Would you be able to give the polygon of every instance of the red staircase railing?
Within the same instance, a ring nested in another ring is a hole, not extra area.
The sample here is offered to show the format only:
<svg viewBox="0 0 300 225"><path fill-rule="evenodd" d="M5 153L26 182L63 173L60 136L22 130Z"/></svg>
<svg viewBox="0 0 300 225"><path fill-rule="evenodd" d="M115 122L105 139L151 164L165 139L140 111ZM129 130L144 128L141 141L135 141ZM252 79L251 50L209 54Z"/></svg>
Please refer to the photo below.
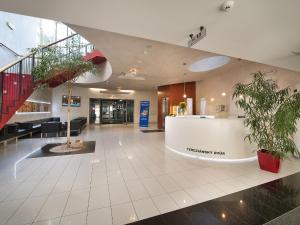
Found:
<svg viewBox="0 0 300 225"><path fill-rule="evenodd" d="M82 40L79 34L72 34L72 35L46 46L42 47L40 51L33 52L0 69L0 128L1 130L8 121L23 104L26 100L33 92L35 89L35 83L31 75L34 67L36 67L41 61L43 57L43 51L51 47L58 47L65 48L67 42L71 41L71 38L79 38L79 44L76 48L69 49L65 49L66 52L65 57L68 57L68 52L73 51L80 51L84 55L88 56L92 53L93 57L86 60L89 60L98 62L97 64L103 63L106 60L102 53L94 49L93 45L84 41L81 42L80 40ZM62 83L57 84L56 82L56 87Z"/></svg>

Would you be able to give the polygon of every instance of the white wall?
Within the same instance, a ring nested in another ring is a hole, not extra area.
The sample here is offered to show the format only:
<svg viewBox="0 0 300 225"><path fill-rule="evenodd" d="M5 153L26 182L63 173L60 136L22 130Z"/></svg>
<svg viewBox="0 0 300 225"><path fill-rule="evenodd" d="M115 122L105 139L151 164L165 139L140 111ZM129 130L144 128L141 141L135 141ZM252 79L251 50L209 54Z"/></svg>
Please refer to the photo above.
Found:
<svg viewBox="0 0 300 225"><path fill-rule="evenodd" d="M115 99L130 99L134 100L134 123L139 123L139 113L140 101L145 100L150 100L150 110L149 119L150 123L157 123L157 91L136 91L131 94L114 94L113 93ZM89 118L89 98L96 98L111 99L112 94L107 94L99 93L99 91L90 90L89 88L74 87L72 93L73 96L81 96L81 107L71 107L71 119L76 117L83 116ZM62 96L67 94L66 86L62 85L53 89L52 100L52 116L60 116L62 121L67 121L67 107L62 107Z"/></svg>
<svg viewBox="0 0 300 225"><path fill-rule="evenodd" d="M4 12L0 12L0 42L2 43L17 53L21 55L28 53L28 48L32 48L37 46L39 42L38 34L40 26L40 19L32 17L26 16L10 13ZM14 55L8 50L3 47L0 47L0 67L4 66L10 63L15 60L16 60L16 56ZM12 30L7 26L7 22L11 23L16 29Z"/></svg>
<svg viewBox="0 0 300 225"><path fill-rule="evenodd" d="M40 119L45 118L51 117L52 115L52 113L49 113L45 114L32 114L28 115L16 114L10 119L8 123L21 122ZM51 102L52 100L52 93L51 89L39 89L35 91L34 92L28 99L33 100L47 102ZM51 105L50 108L51 110Z"/></svg>
<svg viewBox="0 0 300 225"><path fill-rule="evenodd" d="M300 73L278 68L273 67L257 63L242 60L239 66L227 71L205 79L196 83L196 108L197 114L200 114L200 101L201 97L205 97L207 102L206 110L206 114L215 115L219 117L235 116L239 114L243 114L241 110L236 107L232 99L233 89L234 85L239 82L249 82L252 78L251 74L260 70L264 72L275 71L271 73L268 73L268 77L277 80L280 88L284 88L288 86L293 87L300 82ZM216 106L224 103L227 107L227 112L223 113L216 113ZM223 92L227 93L225 97L220 94ZM214 102L209 101L212 98L214 98Z"/></svg>

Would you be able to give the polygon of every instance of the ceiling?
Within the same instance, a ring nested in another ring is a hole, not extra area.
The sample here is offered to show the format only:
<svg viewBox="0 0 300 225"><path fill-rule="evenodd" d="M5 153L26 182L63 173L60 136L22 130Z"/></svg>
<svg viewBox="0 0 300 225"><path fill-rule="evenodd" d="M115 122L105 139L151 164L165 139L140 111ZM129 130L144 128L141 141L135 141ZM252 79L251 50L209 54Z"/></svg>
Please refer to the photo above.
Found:
<svg viewBox="0 0 300 225"><path fill-rule="evenodd" d="M217 69L206 72L190 72L188 68L194 61L217 55L203 51L155 41L104 31L83 27L70 25L72 29L79 33L96 46L105 56L111 64L113 73L109 80L103 83L82 85L80 86L97 87L111 89L124 89L145 90L154 89L162 85L173 83L177 83L185 81L198 81L210 76L228 71L240 66L243 62L235 58L230 58L229 63ZM137 70L136 76L132 79L120 79L119 76L129 72L133 68ZM139 80L139 78L144 78L144 80Z"/></svg>
<svg viewBox="0 0 300 225"><path fill-rule="evenodd" d="M300 56L292 53L294 51L300 51L300 31L299 27L300 19L300 0L236 0L234 7L230 12L224 12L219 9L224 0L188 0L184 1L164 0L124 0L120 1L112 0L91 0L87 1L71 0L28 0L24 1L16 0L0 0L0 10L34 16L52 19L71 24L119 33L178 45L186 46L189 34L198 31L199 27L203 25L207 28L207 36L193 47L198 49L276 66L300 72Z"/></svg>

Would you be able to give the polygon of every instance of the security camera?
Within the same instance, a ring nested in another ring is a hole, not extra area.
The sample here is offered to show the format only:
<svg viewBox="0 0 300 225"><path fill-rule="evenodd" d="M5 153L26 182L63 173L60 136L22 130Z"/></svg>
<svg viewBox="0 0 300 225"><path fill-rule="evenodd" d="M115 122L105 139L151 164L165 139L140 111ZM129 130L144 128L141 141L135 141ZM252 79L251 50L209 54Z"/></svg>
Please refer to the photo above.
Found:
<svg viewBox="0 0 300 225"><path fill-rule="evenodd" d="M228 12L228 11L232 9L234 5L234 1L228 1L224 2L221 6L221 10Z"/></svg>

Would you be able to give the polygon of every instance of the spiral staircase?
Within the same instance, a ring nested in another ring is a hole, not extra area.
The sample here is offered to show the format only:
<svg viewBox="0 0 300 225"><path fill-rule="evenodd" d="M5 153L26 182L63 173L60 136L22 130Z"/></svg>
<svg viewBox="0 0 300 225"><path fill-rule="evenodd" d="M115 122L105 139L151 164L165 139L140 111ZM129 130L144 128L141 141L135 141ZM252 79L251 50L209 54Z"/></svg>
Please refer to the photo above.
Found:
<svg viewBox="0 0 300 225"><path fill-rule="evenodd" d="M43 50L55 46L60 47L65 46L67 41L68 43L73 38L77 38L81 40L79 34L74 34L65 38L43 47L41 49L42 54L39 54L36 52L31 53L0 69L0 129L2 129L9 120L30 96L34 91L37 87L37 83L33 81L32 73L33 69L40 63L43 58ZM82 60L89 61L96 65L100 66L106 62L106 59L102 53L98 50L94 49L94 46L85 42L80 42L78 48L72 50L75 51L80 51L84 56ZM68 80L61 74L55 74L52 79L45 81L50 88L55 88Z"/></svg>

